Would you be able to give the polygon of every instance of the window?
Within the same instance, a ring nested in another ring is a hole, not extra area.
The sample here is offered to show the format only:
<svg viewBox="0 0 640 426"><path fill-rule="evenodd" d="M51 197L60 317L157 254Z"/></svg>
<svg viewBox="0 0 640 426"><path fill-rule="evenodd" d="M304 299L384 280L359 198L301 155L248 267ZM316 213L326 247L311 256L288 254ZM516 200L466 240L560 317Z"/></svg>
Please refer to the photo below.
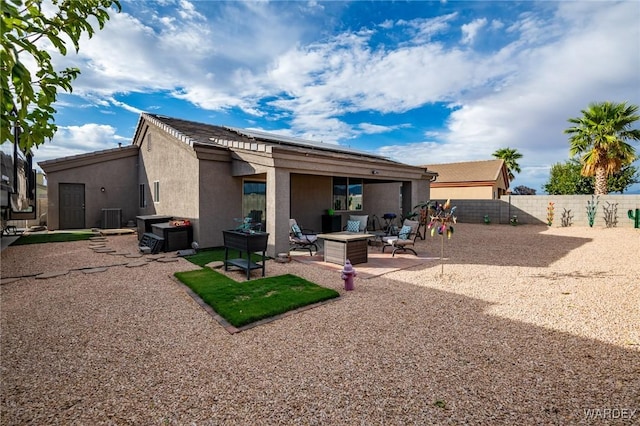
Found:
<svg viewBox="0 0 640 426"><path fill-rule="evenodd" d="M359 178L333 177L333 206L334 210L362 210L363 179Z"/></svg>
<svg viewBox="0 0 640 426"><path fill-rule="evenodd" d="M266 214L266 182L262 181L246 180L243 183L243 188L242 211L243 217L250 217L255 221L265 224Z"/></svg>
<svg viewBox="0 0 640 426"><path fill-rule="evenodd" d="M139 185L139 207L141 208L145 208L147 207L146 198L146 193L145 189L146 185L144 183Z"/></svg>
<svg viewBox="0 0 640 426"><path fill-rule="evenodd" d="M151 133L147 134L147 151L151 151L151 134L149 134Z"/></svg>
<svg viewBox="0 0 640 426"><path fill-rule="evenodd" d="M153 198L155 203L161 202L160 201L160 182L158 181L154 181L153 184Z"/></svg>

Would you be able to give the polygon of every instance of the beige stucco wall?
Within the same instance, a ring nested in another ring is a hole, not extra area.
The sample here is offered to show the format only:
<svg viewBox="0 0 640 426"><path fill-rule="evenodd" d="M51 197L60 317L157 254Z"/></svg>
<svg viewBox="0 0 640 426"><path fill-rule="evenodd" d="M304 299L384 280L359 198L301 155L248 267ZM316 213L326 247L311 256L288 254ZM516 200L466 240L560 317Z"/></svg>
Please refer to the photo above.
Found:
<svg viewBox="0 0 640 426"><path fill-rule="evenodd" d="M122 208L122 214L123 226L130 220L134 220L137 213L137 189L135 183L137 179L137 155L121 158L117 158L55 171L47 172L48 212L47 225L50 230L59 230L59 183L81 183L85 185L85 226L88 228L101 226L102 208ZM103 186L105 191L100 191ZM134 150L130 153L135 154Z"/></svg>
<svg viewBox="0 0 640 426"><path fill-rule="evenodd" d="M199 217L196 223L198 232L194 232L194 240L198 242L201 247L214 247L223 245L222 231L235 228L238 224L233 219L242 217L242 178L230 176L231 162L200 160L199 196L200 202Z"/></svg>
<svg viewBox="0 0 640 426"><path fill-rule="evenodd" d="M143 138L140 145L139 156L140 162L138 178L138 184L145 184L147 207L139 210L139 215L169 215L182 219L196 219L199 214L199 163L195 153L189 145L179 141L151 124L147 133ZM160 201L153 200L154 181L158 181L160 188ZM139 204L137 192L135 198Z"/></svg>
<svg viewBox="0 0 640 426"><path fill-rule="evenodd" d="M497 186L492 186L457 187L443 187L443 188L431 186L430 192L432 200L461 199L497 199Z"/></svg>
<svg viewBox="0 0 640 426"><path fill-rule="evenodd" d="M329 176L321 176L294 174L291 178L291 218L294 218L303 227L321 232L321 217L331 205L332 195L332 178Z"/></svg>

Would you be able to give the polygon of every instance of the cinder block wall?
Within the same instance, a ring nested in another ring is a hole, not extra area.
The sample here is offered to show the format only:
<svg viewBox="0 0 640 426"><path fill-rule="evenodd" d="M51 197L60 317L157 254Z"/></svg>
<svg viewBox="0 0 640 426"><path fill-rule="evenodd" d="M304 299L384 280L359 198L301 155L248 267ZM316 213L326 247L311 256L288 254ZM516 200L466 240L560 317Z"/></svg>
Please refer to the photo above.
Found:
<svg viewBox="0 0 640 426"><path fill-rule="evenodd" d="M572 217L572 226L588 226L587 209L587 202L592 200L591 195L540 195L530 196L514 195L510 196L506 195L497 200L461 200L451 199L452 205L457 206L456 215L460 223L484 223L484 215L488 215L492 223L501 224L509 224L509 217L516 216L519 224L547 224L547 208L550 202L554 202L554 212L553 227L560 227L562 215L564 209L570 210ZM598 202L594 224L594 227L606 227L604 217L604 206L617 204L617 227L633 228L635 222L628 218L628 210L632 210L635 215L635 209L640 209L640 195L606 195L592 198ZM441 203L447 200L436 200Z"/></svg>

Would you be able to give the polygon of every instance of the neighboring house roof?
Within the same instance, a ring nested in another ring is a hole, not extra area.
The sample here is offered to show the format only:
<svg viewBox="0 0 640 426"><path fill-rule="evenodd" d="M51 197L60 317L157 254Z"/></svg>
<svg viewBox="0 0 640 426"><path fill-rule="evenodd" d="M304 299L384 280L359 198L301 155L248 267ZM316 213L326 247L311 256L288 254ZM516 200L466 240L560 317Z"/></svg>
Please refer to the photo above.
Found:
<svg viewBox="0 0 640 426"><path fill-rule="evenodd" d="M38 162L38 164L46 173L63 170L80 166L85 166L106 161L137 155L139 147L135 145L128 145L104 150L91 152L44 161Z"/></svg>
<svg viewBox="0 0 640 426"><path fill-rule="evenodd" d="M475 185L500 183L501 178L506 189L509 183L507 170L503 159L496 159L494 160L488 160L425 165L421 166L429 171L438 173L438 177L436 181L432 183L432 187L448 184L455 186Z"/></svg>

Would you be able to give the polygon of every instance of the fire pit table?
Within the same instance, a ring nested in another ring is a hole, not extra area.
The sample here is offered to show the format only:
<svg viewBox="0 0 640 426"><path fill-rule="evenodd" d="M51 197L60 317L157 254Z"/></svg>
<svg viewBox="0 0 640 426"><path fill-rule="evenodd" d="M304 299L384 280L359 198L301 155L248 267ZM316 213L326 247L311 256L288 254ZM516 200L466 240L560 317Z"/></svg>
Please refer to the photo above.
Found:
<svg viewBox="0 0 640 426"><path fill-rule="evenodd" d="M317 237L324 240L324 261L343 265L348 258L352 264L366 263L368 260L368 240L374 236L373 234L344 231L339 232L318 234Z"/></svg>

